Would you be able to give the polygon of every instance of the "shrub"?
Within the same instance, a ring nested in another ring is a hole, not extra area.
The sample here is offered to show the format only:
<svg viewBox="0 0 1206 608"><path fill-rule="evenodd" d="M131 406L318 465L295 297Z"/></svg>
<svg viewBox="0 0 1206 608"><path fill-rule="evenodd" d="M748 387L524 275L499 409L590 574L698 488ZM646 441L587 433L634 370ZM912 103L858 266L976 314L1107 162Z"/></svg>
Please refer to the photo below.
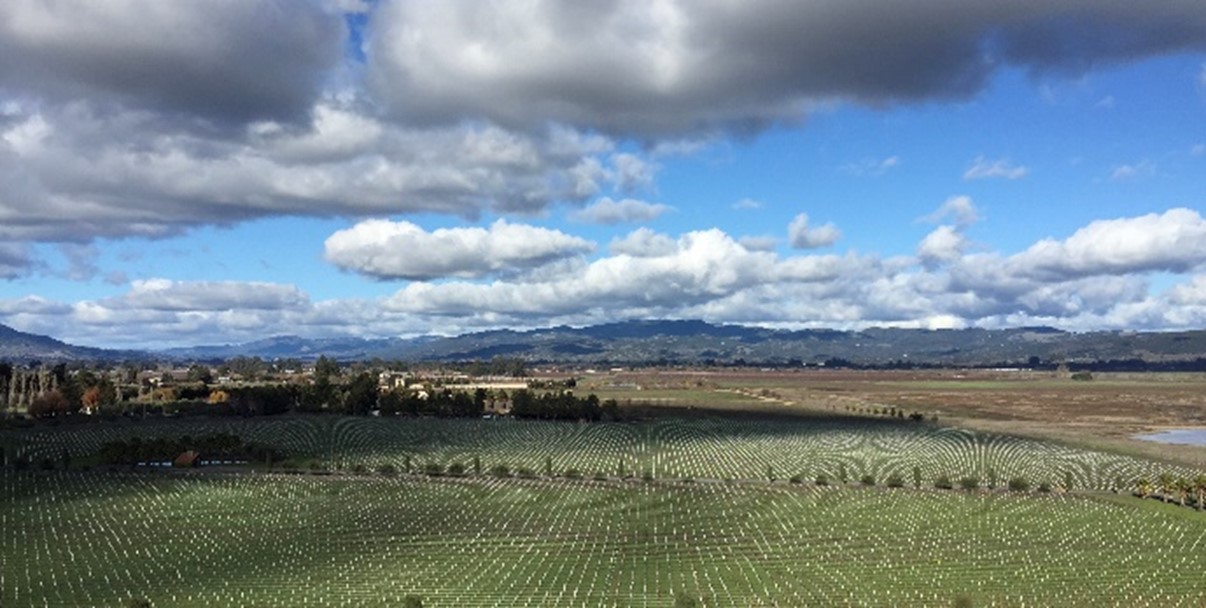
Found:
<svg viewBox="0 0 1206 608"><path fill-rule="evenodd" d="M531 469L524 467L520 467L516 473L518 477L528 479L535 477L535 472Z"/></svg>
<svg viewBox="0 0 1206 608"><path fill-rule="evenodd" d="M826 474L822 473L818 474L815 480L816 485L821 486L827 486L830 482L829 478Z"/></svg>
<svg viewBox="0 0 1206 608"><path fill-rule="evenodd" d="M466 473L466 468L464 464L458 462L454 462L447 467L447 473L451 476L462 476Z"/></svg>
<svg viewBox="0 0 1206 608"><path fill-rule="evenodd" d="M802 483L802 479L801 475L797 474L789 478L789 483L798 485Z"/></svg>
<svg viewBox="0 0 1206 608"><path fill-rule="evenodd" d="M1048 493L1052 491L1052 485L1048 482L1045 481L1040 483L1038 487L1038 491L1044 493Z"/></svg>
<svg viewBox="0 0 1206 608"><path fill-rule="evenodd" d="M423 470L424 474L431 476L439 476L443 475L443 467L439 463L433 462L424 463Z"/></svg>
<svg viewBox="0 0 1206 608"><path fill-rule="evenodd" d="M1017 477L1009 480L1008 485L1009 491L1022 492L1028 491L1030 488L1029 482L1024 478Z"/></svg>
<svg viewBox="0 0 1206 608"><path fill-rule="evenodd" d="M504 464L497 464L490 468L491 475L500 478L506 478L511 476L511 472L508 466Z"/></svg>
<svg viewBox="0 0 1206 608"><path fill-rule="evenodd" d="M381 475L386 476L393 476L397 474L397 467L392 464L387 463L382 465L377 468L377 472Z"/></svg>
<svg viewBox="0 0 1206 608"><path fill-rule="evenodd" d="M860 482L865 486L873 486L877 483L874 475L868 473L861 477Z"/></svg>
<svg viewBox="0 0 1206 608"><path fill-rule="evenodd" d="M582 479L582 473L574 468L568 468L564 473L564 477L568 479Z"/></svg>
<svg viewBox="0 0 1206 608"><path fill-rule="evenodd" d="M904 487L905 483L903 478L898 474L892 474L887 478L886 485L891 488L899 488Z"/></svg>
<svg viewBox="0 0 1206 608"><path fill-rule="evenodd" d="M937 478L934 482L934 487L940 489L947 489L945 490L953 489L954 486L949 476L943 475Z"/></svg>
<svg viewBox="0 0 1206 608"><path fill-rule="evenodd" d="M967 476L960 479L960 487L965 490L970 491L978 489L980 486L980 481L978 477L971 476Z"/></svg>

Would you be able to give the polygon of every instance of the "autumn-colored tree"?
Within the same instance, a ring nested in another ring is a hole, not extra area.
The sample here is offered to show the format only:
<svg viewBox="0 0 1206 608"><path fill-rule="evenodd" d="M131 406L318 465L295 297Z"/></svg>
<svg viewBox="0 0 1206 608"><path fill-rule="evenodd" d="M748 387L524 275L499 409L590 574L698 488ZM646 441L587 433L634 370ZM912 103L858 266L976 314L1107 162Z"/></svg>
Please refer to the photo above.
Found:
<svg viewBox="0 0 1206 608"><path fill-rule="evenodd" d="M81 403L83 407L83 411L89 415L98 411L101 403L101 389L97 386L93 386L86 389L81 398Z"/></svg>
<svg viewBox="0 0 1206 608"><path fill-rule="evenodd" d="M230 399L228 393L222 390L213 390L208 397L208 402L211 404L221 404L228 403Z"/></svg>

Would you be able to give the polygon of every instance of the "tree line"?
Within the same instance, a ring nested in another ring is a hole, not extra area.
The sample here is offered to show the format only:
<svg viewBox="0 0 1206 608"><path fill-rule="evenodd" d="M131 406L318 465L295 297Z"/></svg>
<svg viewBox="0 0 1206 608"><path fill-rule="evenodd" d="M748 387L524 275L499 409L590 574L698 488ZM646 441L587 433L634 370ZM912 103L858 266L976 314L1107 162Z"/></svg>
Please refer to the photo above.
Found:
<svg viewBox="0 0 1206 608"><path fill-rule="evenodd" d="M189 436L148 438L135 437L104 443L98 453L99 459L103 464L136 465L143 463L173 462L181 455L189 451L198 453L201 459L208 461L257 462L270 462L282 460L282 455L272 447L246 442L236 435L219 433L196 437Z"/></svg>

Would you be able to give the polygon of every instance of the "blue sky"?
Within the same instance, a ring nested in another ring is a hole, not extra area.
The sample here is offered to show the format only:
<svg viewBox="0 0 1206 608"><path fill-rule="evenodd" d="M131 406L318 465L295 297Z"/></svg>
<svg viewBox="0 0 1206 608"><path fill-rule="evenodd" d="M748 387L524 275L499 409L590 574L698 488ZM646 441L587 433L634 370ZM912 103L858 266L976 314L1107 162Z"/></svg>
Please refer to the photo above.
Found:
<svg viewBox="0 0 1206 608"><path fill-rule="evenodd" d="M689 318L784 327L995 327L1042 324L1078 331L1201 329L1206 322L1206 7L1199 2L1171 2L1158 9L1069 0L1032 7L982 7L944 0L920 1L909 15L894 15L875 2L703 2L527 3L314 1L45 3L19 0L0 7L0 293L0 323L91 346L138 347L235 342L282 334L370 337L593 323L628 318Z"/></svg>

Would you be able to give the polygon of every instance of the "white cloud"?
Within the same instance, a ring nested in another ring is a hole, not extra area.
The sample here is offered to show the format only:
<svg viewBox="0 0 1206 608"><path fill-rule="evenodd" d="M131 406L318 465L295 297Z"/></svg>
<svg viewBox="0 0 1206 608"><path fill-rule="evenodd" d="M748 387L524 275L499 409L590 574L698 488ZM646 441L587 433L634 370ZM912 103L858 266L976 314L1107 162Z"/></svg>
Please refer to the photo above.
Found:
<svg viewBox="0 0 1206 608"><path fill-rule="evenodd" d="M587 207L572 213L568 216L572 221L608 225L648 221L655 219L672 210L668 205L651 203L634 199L624 199L616 201L608 197L604 197Z"/></svg>
<svg viewBox="0 0 1206 608"><path fill-rule="evenodd" d="M841 170L852 175L863 176L871 176L875 177L883 175L900 164L900 158L894 155L881 159L864 159L860 161L842 166Z"/></svg>
<svg viewBox="0 0 1206 608"><path fill-rule="evenodd" d="M996 178L1002 178L1012 180L1020 179L1028 175L1029 171L1027 167L1012 164L1006 159L990 160L982 156L978 156L963 174L963 180L970 180Z"/></svg>
<svg viewBox="0 0 1206 608"><path fill-rule="evenodd" d="M386 123L333 100L316 106L312 123L303 127L260 120L239 132L184 131L143 112L103 112L86 102L49 110L20 106L0 142L0 232L0 239L85 242L100 237L172 235L195 225L224 224L277 215L356 216L428 212L474 217L482 213L536 213L554 204L584 200L605 185L640 181L648 168L632 155L612 159L611 142L558 128L539 134L519 134L488 125L461 125L440 129L409 129ZM604 162L618 163L627 169L608 168Z"/></svg>
<svg viewBox="0 0 1206 608"><path fill-rule="evenodd" d="M1157 168L1155 164L1147 160L1144 160L1134 164L1124 164L1115 166L1111 172L1111 179L1117 181L1124 181L1154 176L1157 172Z"/></svg>
<svg viewBox="0 0 1206 608"><path fill-rule="evenodd" d="M1033 276L1079 277L1161 271L1186 272L1206 263L1206 222L1197 211L1177 207L1160 214L1149 214L1137 217L1094 221L1063 241L1045 239L1034 244L1025 251L1010 258L1009 263L1018 274Z"/></svg>
<svg viewBox="0 0 1206 608"><path fill-rule="evenodd" d="M120 297L103 302L105 308L111 310L119 308L170 312L193 311L272 311L308 306L308 296L295 286L274 283L221 281L176 281L165 279L132 280L130 291Z"/></svg>
<svg viewBox="0 0 1206 608"><path fill-rule="evenodd" d="M809 256L782 262L772 253L749 251L723 232L715 229L684 234L667 251L665 240L659 235L638 231L626 239L617 254L594 261L583 269L538 282L446 283L414 283L399 291L386 305L389 310L414 314L470 314L485 310L504 315L560 315L603 308L611 316L624 317L626 313L675 311L729 296L743 290L768 284L826 281L842 273L842 267L857 262L831 256Z"/></svg>
<svg viewBox="0 0 1206 608"><path fill-rule="evenodd" d="M624 237L615 239L609 245L609 249L613 255L626 255L634 257L658 257L671 254L676 248L675 240L670 236L656 232L644 226L635 230Z"/></svg>
<svg viewBox="0 0 1206 608"><path fill-rule="evenodd" d="M833 244L840 238L841 233L834 224L829 223L813 228L809 226L809 219L807 214L801 213L792 220L788 227L788 235L791 246L798 249L807 249L825 247Z"/></svg>
<svg viewBox="0 0 1206 608"><path fill-rule="evenodd" d="M631 153L618 153L611 156L611 161L615 169L616 177L615 181L618 188L627 191L651 187L659 166Z"/></svg>
<svg viewBox="0 0 1206 608"><path fill-rule="evenodd" d="M979 211L970 197L961 195L949 198L934 212L922 219L927 222L938 223L949 220L954 222L955 226L961 229L965 228L980 221Z"/></svg>
<svg viewBox="0 0 1206 608"><path fill-rule="evenodd" d="M764 203L760 201L749 198L743 198L732 205L732 208L736 210L755 210L764 208Z"/></svg>
<svg viewBox="0 0 1206 608"><path fill-rule="evenodd" d="M739 239L739 243L748 250L755 251L774 251L778 245L778 239L772 236L744 236Z"/></svg>
<svg viewBox="0 0 1206 608"><path fill-rule="evenodd" d="M269 283L193 282L158 279L135 281L124 295L92 301L57 303L34 296L0 302L0 323L91 345L120 346L237 342L285 332L314 336L414 335L438 327L443 334L506 326L515 328L604 322L627 318L670 317L797 327L865 328L871 326L930 327L1052 325L1075 330L1126 328L1171 329L1206 325L1206 222L1195 210L1173 209L1163 213L1090 223L1063 240L1043 240L1019 254L970 253L957 226L939 226L919 245L917 258L880 258L876 256L800 254L782 257L770 251L755 250L717 229L691 232L675 237L640 228L611 243L609 255L589 261L578 254L523 272L498 272L486 280L446 276L435 282L413 282L385 299L353 299L313 302L295 286ZM1159 295L1151 293L1150 274L1168 271L1188 277ZM462 239L480 243L482 237L456 232L439 239L422 230L428 241L414 249L426 250ZM523 260L527 254L502 252L497 257Z"/></svg>
<svg viewBox="0 0 1206 608"><path fill-rule="evenodd" d="M42 315L60 315L68 313L72 308L68 305L51 301L39 296L26 296L21 298L9 300L0 300L0 315L19 315L23 314Z"/></svg>
<svg viewBox="0 0 1206 608"><path fill-rule="evenodd" d="M962 258L968 247L968 241L962 233L952 226L939 226L925 237L918 246L917 255L924 263L932 265L954 262Z"/></svg>
<svg viewBox="0 0 1206 608"><path fill-rule="evenodd" d="M325 241L325 256L328 261L344 269L381 279L423 280L444 277L477 277L532 268L560 259L589 252L595 247L589 241L554 230L509 222L499 219L486 229L476 227L439 229L429 232L414 224L405 221L367 220L333 234Z"/></svg>

